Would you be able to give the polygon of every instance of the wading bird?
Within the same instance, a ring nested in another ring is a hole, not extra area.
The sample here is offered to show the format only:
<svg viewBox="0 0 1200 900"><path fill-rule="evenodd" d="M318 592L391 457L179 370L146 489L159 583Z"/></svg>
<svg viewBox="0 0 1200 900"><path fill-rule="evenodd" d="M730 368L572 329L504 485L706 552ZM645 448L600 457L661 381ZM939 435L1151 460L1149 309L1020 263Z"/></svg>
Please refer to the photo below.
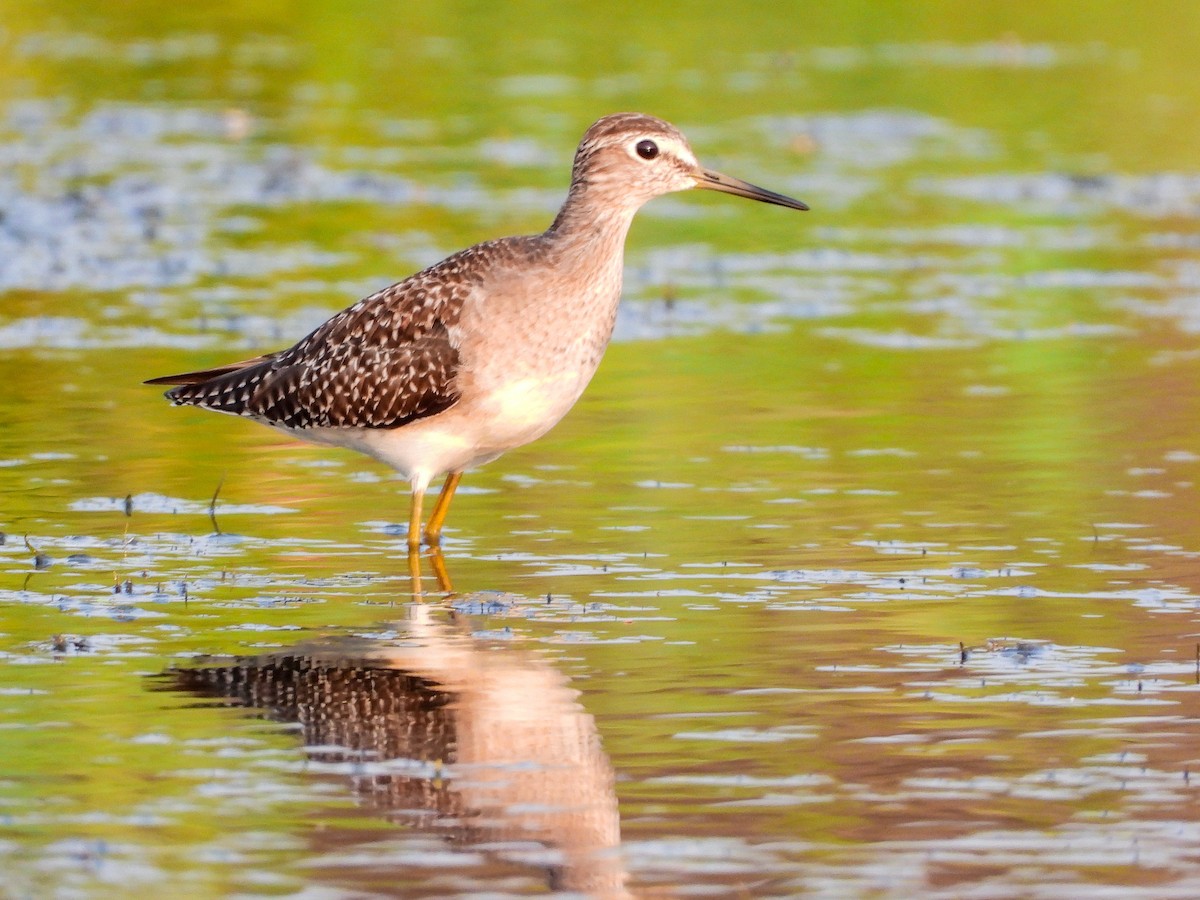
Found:
<svg viewBox="0 0 1200 900"><path fill-rule="evenodd" d="M551 226L541 234L501 238L473 246L364 299L336 315L288 349L207 370L150 379L147 383L176 385L165 395L177 405L192 405L249 418L305 440L358 450L392 467L410 482L412 491L407 542L411 552L420 547L423 497L432 480L447 476L423 534L428 545L438 544L452 496L464 472L544 435L571 409L592 377L611 337L621 292L624 242L636 210L656 196L694 188L718 191L799 210L808 209L805 203L702 167L681 132L667 122L644 114L624 113L602 117L586 131L576 151L567 198Z"/></svg>

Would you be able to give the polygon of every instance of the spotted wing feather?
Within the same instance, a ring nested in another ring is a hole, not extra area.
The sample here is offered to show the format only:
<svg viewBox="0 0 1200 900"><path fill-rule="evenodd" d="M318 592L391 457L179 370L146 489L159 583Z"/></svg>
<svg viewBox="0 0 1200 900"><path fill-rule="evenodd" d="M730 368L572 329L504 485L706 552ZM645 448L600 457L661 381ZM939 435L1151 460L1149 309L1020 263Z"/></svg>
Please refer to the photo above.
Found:
<svg viewBox="0 0 1200 900"><path fill-rule="evenodd" d="M178 384L165 395L178 405L192 405L243 416L287 428L338 427L391 428L440 412L457 402L458 351L452 336L464 303L477 282L478 271L496 249L485 243L450 257L439 264L368 297L336 315L286 351L205 371L155 379L149 383Z"/></svg>

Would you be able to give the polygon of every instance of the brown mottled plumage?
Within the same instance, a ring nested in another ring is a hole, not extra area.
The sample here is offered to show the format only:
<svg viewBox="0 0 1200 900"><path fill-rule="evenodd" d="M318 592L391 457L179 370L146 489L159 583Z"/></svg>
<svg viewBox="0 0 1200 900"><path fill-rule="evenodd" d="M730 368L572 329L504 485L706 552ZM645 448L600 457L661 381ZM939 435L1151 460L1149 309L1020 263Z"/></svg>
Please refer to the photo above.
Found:
<svg viewBox="0 0 1200 900"><path fill-rule="evenodd" d="M394 467L413 484L408 546L419 547L422 497L432 478L450 475L424 533L436 545L454 488L463 472L543 435L571 408L594 373L611 335L620 296L624 240L636 209L657 195L695 187L720 191L796 209L808 208L798 201L700 167L683 135L667 122L642 114L624 113L600 118L585 134L576 153L568 197L550 228L543 234L499 239L473 246L368 297L336 315L288 350L208 370L152 379L146 383L176 385L165 395L177 405L193 405L254 419L310 441L358 449Z"/></svg>

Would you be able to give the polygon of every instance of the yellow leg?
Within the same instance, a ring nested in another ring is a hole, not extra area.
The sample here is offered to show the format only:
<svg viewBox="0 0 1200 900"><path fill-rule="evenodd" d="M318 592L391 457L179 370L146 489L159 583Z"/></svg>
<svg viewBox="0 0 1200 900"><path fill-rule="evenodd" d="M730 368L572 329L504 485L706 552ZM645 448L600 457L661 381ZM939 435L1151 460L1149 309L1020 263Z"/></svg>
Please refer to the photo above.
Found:
<svg viewBox="0 0 1200 900"><path fill-rule="evenodd" d="M435 545L428 550L429 557L438 586L440 592L447 594L453 593L453 586L446 568L444 558L440 549Z"/></svg>
<svg viewBox="0 0 1200 900"><path fill-rule="evenodd" d="M407 559L411 586L411 590L414 600L419 600L423 594L421 582L421 567L419 550L414 548L410 547L407 554Z"/></svg>
<svg viewBox="0 0 1200 900"><path fill-rule="evenodd" d="M441 531L454 493L462 477L462 472L448 474L424 532L427 543L431 546L436 546L440 541Z"/></svg>
<svg viewBox="0 0 1200 900"><path fill-rule="evenodd" d="M407 545L410 553L418 550L421 542L421 524L424 489L414 486L412 492L410 510L409 526L407 538Z"/></svg>

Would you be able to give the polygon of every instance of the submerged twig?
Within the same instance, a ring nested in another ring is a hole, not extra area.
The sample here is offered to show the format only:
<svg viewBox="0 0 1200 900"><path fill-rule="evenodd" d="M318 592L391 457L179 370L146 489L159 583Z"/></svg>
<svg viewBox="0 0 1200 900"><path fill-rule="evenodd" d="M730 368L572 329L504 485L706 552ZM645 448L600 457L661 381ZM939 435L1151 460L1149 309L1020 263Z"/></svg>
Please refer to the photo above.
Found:
<svg viewBox="0 0 1200 900"><path fill-rule="evenodd" d="M209 514L215 534L220 535L222 534L217 521L215 513L215 508L217 500L223 484L223 475L214 492L209 505Z"/></svg>
<svg viewBox="0 0 1200 900"><path fill-rule="evenodd" d="M50 557L35 548L30 542L27 533L23 537L25 547L35 556L33 560L35 569L44 569L49 567L51 563Z"/></svg>

